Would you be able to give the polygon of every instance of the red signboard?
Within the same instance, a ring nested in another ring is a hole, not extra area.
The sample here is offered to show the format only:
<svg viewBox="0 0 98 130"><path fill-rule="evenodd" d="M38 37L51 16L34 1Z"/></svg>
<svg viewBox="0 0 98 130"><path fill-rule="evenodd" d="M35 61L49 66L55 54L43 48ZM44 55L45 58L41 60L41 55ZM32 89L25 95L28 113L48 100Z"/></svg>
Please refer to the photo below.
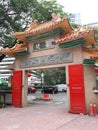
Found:
<svg viewBox="0 0 98 130"><path fill-rule="evenodd" d="M86 112L85 99L84 84L83 68L82 64L76 64L74 65L69 65L68 69L69 71L69 83L70 97L70 112L75 113L81 113L85 114Z"/></svg>
<svg viewBox="0 0 98 130"><path fill-rule="evenodd" d="M22 71L20 70L16 71L13 72L12 83L12 105L16 107L22 107Z"/></svg>

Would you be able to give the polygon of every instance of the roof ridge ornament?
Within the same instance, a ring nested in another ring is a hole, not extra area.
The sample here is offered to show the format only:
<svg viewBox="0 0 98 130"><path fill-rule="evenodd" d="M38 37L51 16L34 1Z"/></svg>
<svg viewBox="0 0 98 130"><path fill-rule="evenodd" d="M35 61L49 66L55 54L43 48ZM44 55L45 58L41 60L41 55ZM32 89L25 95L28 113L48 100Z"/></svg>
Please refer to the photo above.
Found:
<svg viewBox="0 0 98 130"><path fill-rule="evenodd" d="M57 22L58 22L62 20L59 13L57 15L56 13L52 13L52 21Z"/></svg>
<svg viewBox="0 0 98 130"><path fill-rule="evenodd" d="M30 25L30 27L25 31L29 31L36 27L38 24L38 20L35 19Z"/></svg>

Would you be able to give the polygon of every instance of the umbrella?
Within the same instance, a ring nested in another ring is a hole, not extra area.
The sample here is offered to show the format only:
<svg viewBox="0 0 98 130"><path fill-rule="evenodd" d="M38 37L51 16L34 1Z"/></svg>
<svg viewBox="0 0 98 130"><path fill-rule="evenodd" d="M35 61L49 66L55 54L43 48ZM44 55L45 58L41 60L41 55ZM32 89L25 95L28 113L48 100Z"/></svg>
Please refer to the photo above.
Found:
<svg viewBox="0 0 98 130"><path fill-rule="evenodd" d="M0 85L7 85L7 81L3 79L0 79Z"/></svg>

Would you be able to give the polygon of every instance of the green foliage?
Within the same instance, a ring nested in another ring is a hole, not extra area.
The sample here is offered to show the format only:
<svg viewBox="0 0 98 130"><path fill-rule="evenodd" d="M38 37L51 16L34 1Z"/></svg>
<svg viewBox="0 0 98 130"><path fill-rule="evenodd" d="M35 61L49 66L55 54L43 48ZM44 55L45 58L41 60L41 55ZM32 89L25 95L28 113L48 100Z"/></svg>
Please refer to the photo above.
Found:
<svg viewBox="0 0 98 130"><path fill-rule="evenodd" d="M0 45L3 46L15 44L15 39L10 35L15 32L24 31L34 19L37 19L39 23L47 21L51 19L51 16L52 12L58 13L62 16L66 15L63 11L63 6L57 4L56 0L1 0L0 3Z"/></svg>
<svg viewBox="0 0 98 130"><path fill-rule="evenodd" d="M95 37L97 41L98 41L98 27L93 28L95 29ZM98 42L97 43L96 41L95 45L98 50Z"/></svg>
<svg viewBox="0 0 98 130"><path fill-rule="evenodd" d="M74 23L73 22L71 26L75 29L76 27L77 29L79 25Z"/></svg>
<svg viewBox="0 0 98 130"><path fill-rule="evenodd" d="M66 74L65 69L65 67L61 67L63 68L59 68L45 69L43 70L44 76L44 84L46 85L50 85L63 84L64 83L65 85L66 81L66 77L65 72ZM37 70L37 76L38 74L40 79L41 76L41 70Z"/></svg>
<svg viewBox="0 0 98 130"><path fill-rule="evenodd" d="M98 41L98 27L95 27L95 37Z"/></svg>

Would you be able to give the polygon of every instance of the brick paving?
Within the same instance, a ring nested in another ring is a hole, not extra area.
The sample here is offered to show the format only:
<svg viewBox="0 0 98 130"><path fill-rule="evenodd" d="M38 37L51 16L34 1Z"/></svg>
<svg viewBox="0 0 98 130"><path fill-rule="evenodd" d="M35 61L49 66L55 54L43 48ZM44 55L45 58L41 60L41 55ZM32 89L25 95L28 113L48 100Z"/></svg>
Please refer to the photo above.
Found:
<svg viewBox="0 0 98 130"><path fill-rule="evenodd" d="M29 104L27 107L23 108L17 108L9 106L5 108L1 109L0 110L0 130L98 130L98 116L92 117L91 117L88 115L84 115L68 113L68 110L63 106L44 105L38 104Z"/></svg>

